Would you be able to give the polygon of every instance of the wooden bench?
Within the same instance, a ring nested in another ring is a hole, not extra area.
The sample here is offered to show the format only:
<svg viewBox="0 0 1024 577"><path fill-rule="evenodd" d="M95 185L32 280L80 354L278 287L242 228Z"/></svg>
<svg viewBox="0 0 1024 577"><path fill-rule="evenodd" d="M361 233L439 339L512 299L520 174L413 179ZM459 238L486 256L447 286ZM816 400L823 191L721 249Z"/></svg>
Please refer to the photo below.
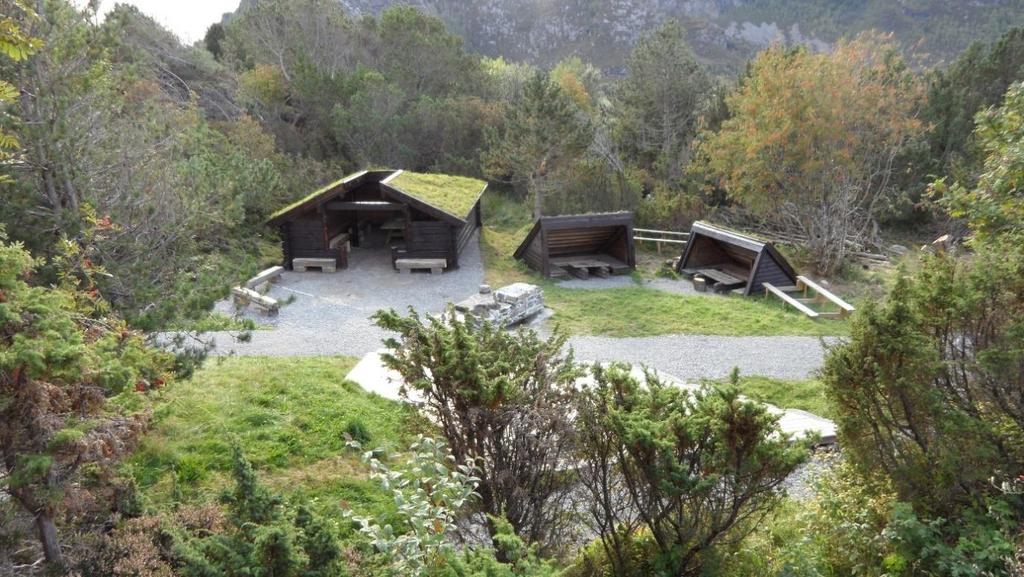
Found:
<svg viewBox="0 0 1024 577"><path fill-rule="evenodd" d="M815 302L829 302L836 306L838 311L834 313L820 313L820 316L824 316L828 318L845 318L857 310L853 306L807 277L803 276L797 276L797 290L803 290L806 296L807 289L815 292L816 296L812 300Z"/></svg>
<svg viewBox="0 0 1024 577"><path fill-rule="evenodd" d="M602 278L608 278L611 274L629 270L628 267L617 267L611 263L600 260L589 258L578 258L564 258L552 259L553 270L553 274L559 269L581 280L588 280L591 274Z"/></svg>
<svg viewBox="0 0 1024 577"><path fill-rule="evenodd" d="M277 300L257 292L251 289L242 287L234 287L232 291L236 305L254 305L266 314L275 315L279 312L279 304Z"/></svg>
<svg viewBox="0 0 1024 577"><path fill-rule="evenodd" d="M284 270L284 268L280 266L276 266L264 270L246 282L244 288L255 290L259 285L269 282L277 282L280 278Z"/></svg>
<svg viewBox="0 0 1024 577"><path fill-rule="evenodd" d="M325 273L331 273L336 272L336 259L332 258L294 258L292 261L293 270L297 272L305 272L310 268L318 268Z"/></svg>
<svg viewBox="0 0 1024 577"><path fill-rule="evenodd" d="M762 283L767 294L771 294L777 297L785 303L789 305L813 319L819 317L819 313L808 307L805 304L794 298L782 290L768 283Z"/></svg>
<svg viewBox="0 0 1024 577"><path fill-rule="evenodd" d="M441 274L447 267L447 260L442 258L400 258L395 261L395 267L400 274L409 274L415 269L429 269L432 274Z"/></svg>

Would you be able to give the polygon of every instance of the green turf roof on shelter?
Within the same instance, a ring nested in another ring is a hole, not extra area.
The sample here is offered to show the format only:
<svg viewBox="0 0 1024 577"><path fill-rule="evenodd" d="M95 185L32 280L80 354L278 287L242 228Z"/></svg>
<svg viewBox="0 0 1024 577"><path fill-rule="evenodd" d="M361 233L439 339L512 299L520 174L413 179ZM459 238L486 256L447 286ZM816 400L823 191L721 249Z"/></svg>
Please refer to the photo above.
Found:
<svg viewBox="0 0 1024 577"><path fill-rule="evenodd" d="M480 180L466 177L427 173L418 173L404 171L395 176L386 180L386 184L400 190L421 201L456 217L463 218L471 211L486 187L486 183Z"/></svg>
<svg viewBox="0 0 1024 577"><path fill-rule="evenodd" d="M336 181L330 183L299 199L280 209L271 214L267 219L271 221L289 212L298 207L303 205L339 186L348 181L363 175L367 171L360 172L348 175Z"/></svg>

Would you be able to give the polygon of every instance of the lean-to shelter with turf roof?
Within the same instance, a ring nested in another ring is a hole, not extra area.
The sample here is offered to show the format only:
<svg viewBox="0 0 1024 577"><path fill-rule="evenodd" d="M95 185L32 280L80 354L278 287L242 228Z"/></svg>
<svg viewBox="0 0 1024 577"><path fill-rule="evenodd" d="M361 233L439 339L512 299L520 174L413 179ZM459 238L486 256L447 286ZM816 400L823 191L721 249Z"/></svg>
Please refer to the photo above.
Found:
<svg viewBox="0 0 1024 577"><path fill-rule="evenodd" d="M481 224L480 199L486 187L486 182L466 177L387 170L368 170L348 175L275 212L268 220L269 225L278 229L283 246L283 266L292 270L294 259L333 259L338 269L347 267L350 251L362 250L365 255L387 255L393 265L397 259L443 259L448 269L458 268L460 254L469 243Z"/></svg>
<svg viewBox="0 0 1024 577"><path fill-rule="evenodd" d="M764 282L779 287L789 287L797 284L797 273L772 244L746 235L698 221L692 225L690 237L676 268L677 272L691 277L701 276L717 291L736 290L746 295L765 293Z"/></svg>
<svg viewBox="0 0 1024 577"><path fill-rule="evenodd" d="M568 277L587 278L592 275L624 274L632 271L636 267L635 249L633 239L633 214L629 212L618 212L575 215L545 216L538 219L514 254L515 258L523 261L532 268L549 277Z"/></svg>

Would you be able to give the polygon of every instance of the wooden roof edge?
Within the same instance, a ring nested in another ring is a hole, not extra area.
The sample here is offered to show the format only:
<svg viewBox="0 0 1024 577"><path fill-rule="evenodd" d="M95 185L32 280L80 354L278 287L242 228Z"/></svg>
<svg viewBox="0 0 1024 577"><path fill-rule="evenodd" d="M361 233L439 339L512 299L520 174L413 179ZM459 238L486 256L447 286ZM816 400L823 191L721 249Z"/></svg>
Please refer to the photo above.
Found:
<svg viewBox="0 0 1024 577"><path fill-rule="evenodd" d="M524 239L513 254L514 259L520 259L523 257L529 246L540 231L541 227L540 223L541 219L537 219Z"/></svg>
<svg viewBox="0 0 1024 577"><path fill-rule="evenodd" d="M370 170L362 170L345 176L324 186L303 198L275 212L267 219L266 224L273 226L274 225L280 224L293 214L303 211L318 204L318 201L326 195L334 193L338 187L341 187L363 177L371 172Z"/></svg>
<svg viewBox="0 0 1024 577"><path fill-rule="evenodd" d="M767 246L771 246L770 242L760 240L749 235L721 227L702 221L695 221L691 227L691 234L698 234L719 240L735 244L756 252L763 250Z"/></svg>
<svg viewBox="0 0 1024 577"><path fill-rule="evenodd" d="M472 206L466 216L466 220L468 223L468 218L470 214L474 211L479 203L480 203L483 196L489 187L489 183L483 180L484 184L480 191L477 195L475 200Z"/></svg>
<svg viewBox="0 0 1024 577"><path fill-rule="evenodd" d="M399 169L394 171L388 176L380 181L381 184L389 185L390 181L396 178L400 175L406 171L403 169Z"/></svg>
<svg viewBox="0 0 1024 577"><path fill-rule="evenodd" d="M613 211L609 212L596 212L572 214L554 215L542 215L537 221L549 222L566 221L587 219L600 217L613 219L618 218L628 219L632 220L634 215L633 211Z"/></svg>

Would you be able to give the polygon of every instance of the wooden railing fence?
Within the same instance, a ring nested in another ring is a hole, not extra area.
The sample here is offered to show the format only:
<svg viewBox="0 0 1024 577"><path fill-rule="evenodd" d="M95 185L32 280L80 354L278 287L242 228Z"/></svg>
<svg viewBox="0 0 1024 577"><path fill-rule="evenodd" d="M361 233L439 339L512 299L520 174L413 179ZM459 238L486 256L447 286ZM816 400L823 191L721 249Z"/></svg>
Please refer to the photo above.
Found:
<svg viewBox="0 0 1024 577"><path fill-rule="evenodd" d="M680 248L686 245L690 236L690 232L682 232L666 231L650 229L634 228L634 242L639 243L641 247L643 242L647 242L654 243L659 256L662 252L662 244L675 245Z"/></svg>

